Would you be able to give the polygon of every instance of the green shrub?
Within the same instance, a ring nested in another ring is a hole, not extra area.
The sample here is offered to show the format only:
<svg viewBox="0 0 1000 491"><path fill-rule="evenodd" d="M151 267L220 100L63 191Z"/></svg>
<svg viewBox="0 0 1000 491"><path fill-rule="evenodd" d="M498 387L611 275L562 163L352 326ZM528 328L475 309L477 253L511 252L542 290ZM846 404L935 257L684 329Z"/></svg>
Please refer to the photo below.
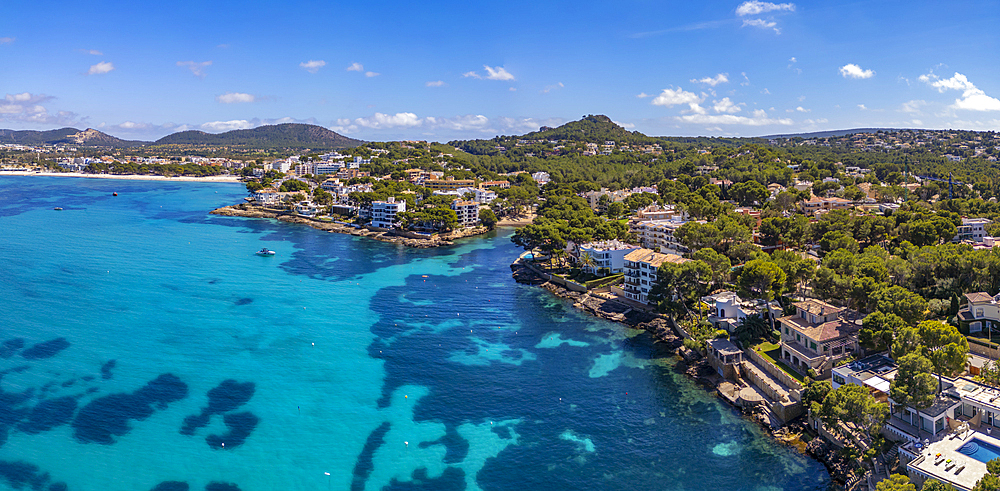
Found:
<svg viewBox="0 0 1000 491"><path fill-rule="evenodd" d="M715 338L724 338L728 339L729 337L729 332L725 330L717 330L715 334Z"/></svg>

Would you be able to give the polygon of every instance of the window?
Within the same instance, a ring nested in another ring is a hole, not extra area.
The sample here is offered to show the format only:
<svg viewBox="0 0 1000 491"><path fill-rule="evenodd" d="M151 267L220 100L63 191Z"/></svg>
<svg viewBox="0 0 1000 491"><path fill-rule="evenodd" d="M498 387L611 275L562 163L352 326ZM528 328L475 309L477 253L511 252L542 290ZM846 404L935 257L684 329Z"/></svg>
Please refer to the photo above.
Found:
<svg viewBox="0 0 1000 491"><path fill-rule="evenodd" d="M975 318L980 318L984 316L984 312L983 308L976 308L975 313Z"/></svg>
<svg viewBox="0 0 1000 491"><path fill-rule="evenodd" d="M815 342L810 341L810 347L812 350L816 350L817 348L817 346Z"/></svg>
<svg viewBox="0 0 1000 491"><path fill-rule="evenodd" d="M840 375L836 373L833 373L832 377L833 381L839 385L842 385L846 383L846 381L843 376Z"/></svg>
<svg viewBox="0 0 1000 491"><path fill-rule="evenodd" d="M797 341L801 341L801 338L799 333L796 333L796 339Z"/></svg>
<svg viewBox="0 0 1000 491"><path fill-rule="evenodd" d="M788 335L790 334L789 328L786 326L784 330L785 330L785 334Z"/></svg>

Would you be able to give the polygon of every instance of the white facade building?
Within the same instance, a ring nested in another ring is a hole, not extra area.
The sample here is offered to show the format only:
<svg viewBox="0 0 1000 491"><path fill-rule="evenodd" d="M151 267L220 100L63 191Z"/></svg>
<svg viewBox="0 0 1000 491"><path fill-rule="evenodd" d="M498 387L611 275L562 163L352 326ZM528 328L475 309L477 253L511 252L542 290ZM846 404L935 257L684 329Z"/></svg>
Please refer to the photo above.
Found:
<svg viewBox="0 0 1000 491"><path fill-rule="evenodd" d="M624 272L625 262L625 255L641 248L637 246L621 242L617 240L593 242L585 244L579 246L579 255L588 254L593 258L595 262L594 266L587 266L583 268L596 274L599 269L605 268L609 269L611 273L619 273Z"/></svg>
<svg viewBox="0 0 1000 491"><path fill-rule="evenodd" d="M966 218L962 217L962 225L957 228L957 234L954 240L957 241L970 240L977 243L983 242L984 237L989 236L984 227L992 223L992 220L985 218Z"/></svg>
<svg viewBox="0 0 1000 491"><path fill-rule="evenodd" d="M399 224L398 213L406 211L406 201L396 201L394 197L390 197L385 201L373 201L371 209L371 225L380 228L396 228Z"/></svg>
<svg viewBox="0 0 1000 491"><path fill-rule="evenodd" d="M632 251L624 256L624 270L625 276L622 289L625 293L625 297L648 305L648 295L656 282L658 269L664 262L679 263L688 261L680 256L669 254L662 254L649 249L639 249Z"/></svg>
<svg viewBox="0 0 1000 491"><path fill-rule="evenodd" d="M681 244L675 236L676 231L686 222L680 219L674 219L672 220L655 220L636 222L631 225L631 232L635 234L644 248L652 249L663 253L683 255L690 250Z"/></svg>
<svg viewBox="0 0 1000 491"><path fill-rule="evenodd" d="M452 200L451 209L455 211L458 218L458 228L474 227L478 225L479 221L479 204L474 201L468 201L457 199L453 201Z"/></svg>

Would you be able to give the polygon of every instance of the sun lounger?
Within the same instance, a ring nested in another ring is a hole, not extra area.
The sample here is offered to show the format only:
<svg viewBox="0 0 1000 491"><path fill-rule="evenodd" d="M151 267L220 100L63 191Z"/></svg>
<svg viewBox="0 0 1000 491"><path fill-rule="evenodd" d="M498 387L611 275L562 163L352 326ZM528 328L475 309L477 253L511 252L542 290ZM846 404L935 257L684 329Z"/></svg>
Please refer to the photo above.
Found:
<svg viewBox="0 0 1000 491"><path fill-rule="evenodd" d="M966 466L963 465L955 471L955 473L956 475L963 471L964 470Z"/></svg>

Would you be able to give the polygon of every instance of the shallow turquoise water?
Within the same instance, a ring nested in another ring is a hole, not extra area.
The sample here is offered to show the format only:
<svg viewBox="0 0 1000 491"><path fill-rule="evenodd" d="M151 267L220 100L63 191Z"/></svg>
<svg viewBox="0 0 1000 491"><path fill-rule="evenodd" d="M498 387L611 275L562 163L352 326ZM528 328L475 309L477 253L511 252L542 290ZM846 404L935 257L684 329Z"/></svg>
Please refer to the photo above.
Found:
<svg viewBox="0 0 1000 491"><path fill-rule="evenodd" d="M768 440L757 428L674 369L674 362L646 335L586 316L541 290L513 283L508 266L518 252L505 231L438 250L415 250L273 221L215 217L206 211L242 199L242 185L112 181L65 178L5 177L0 178L0 235L6 254L0 270L3 298L0 310L0 489L149 490L166 481L185 482L194 490L229 482L243 490L321 489L828 489L830 480L820 464ZM262 246L277 251L275 258L254 256Z"/></svg>

